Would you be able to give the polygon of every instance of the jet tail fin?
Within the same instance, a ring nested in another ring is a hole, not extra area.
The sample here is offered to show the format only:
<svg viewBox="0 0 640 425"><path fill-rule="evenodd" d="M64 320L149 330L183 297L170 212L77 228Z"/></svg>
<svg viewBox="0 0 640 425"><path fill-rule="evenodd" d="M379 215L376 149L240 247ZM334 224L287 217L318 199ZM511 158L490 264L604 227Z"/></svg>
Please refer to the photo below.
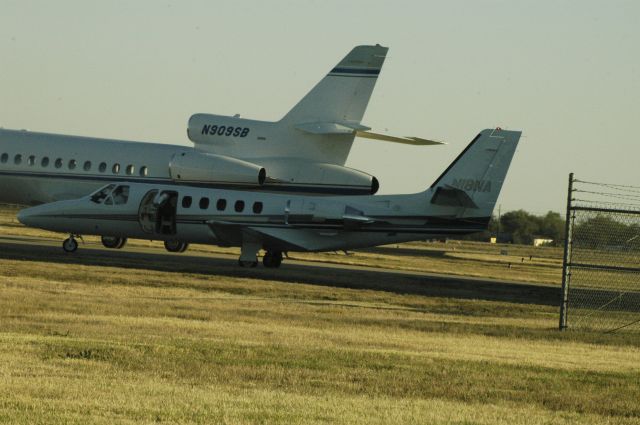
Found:
<svg viewBox="0 0 640 425"><path fill-rule="evenodd" d="M450 213L459 217L490 217L500 192L521 135L521 131L511 131L498 129L483 129L466 148L438 178L425 193L430 197L430 204L439 208L444 215Z"/></svg>
<svg viewBox="0 0 640 425"><path fill-rule="evenodd" d="M283 120L293 124L303 124L307 122L346 122L359 123L363 116L389 48L378 45L370 46L357 46L348 54L302 99L286 114Z"/></svg>

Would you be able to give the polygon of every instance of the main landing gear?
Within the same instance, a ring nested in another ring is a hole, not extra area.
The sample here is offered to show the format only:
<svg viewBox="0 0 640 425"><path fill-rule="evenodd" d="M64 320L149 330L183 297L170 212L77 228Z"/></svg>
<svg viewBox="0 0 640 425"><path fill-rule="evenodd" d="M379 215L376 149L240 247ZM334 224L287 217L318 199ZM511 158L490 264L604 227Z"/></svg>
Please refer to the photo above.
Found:
<svg viewBox="0 0 640 425"><path fill-rule="evenodd" d="M189 244L185 242L174 240L169 240L164 242L165 249L169 252L180 253L185 252L188 248Z"/></svg>
<svg viewBox="0 0 640 425"><path fill-rule="evenodd" d="M263 263L264 267L269 268L277 268L281 265L283 258L282 252L278 251L267 251L263 257Z"/></svg>
<svg viewBox="0 0 640 425"><path fill-rule="evenodd" d="M127 241L127 238L122 238L110 236L102 236L101 241L104 247L112 249L120 249L124 247Z"/></svg>
<svg viewBox="0 0 640 425"><path fill-rule="evenodd" d="M282 252L278 251L267 251L264 255L262 260L264 267L269 268L277 268L281 265L283 258ZM238 263L240 267L249 267L253 268L257 266L258 262L257 260L253 261L249 261L240 259L239 258Z"/></svg>
<svg viewBox="0 0 640 425"><path fill-rule="evenodd" d="M238 265L241 267L256 267L258 263L258 253L261 248L261 243L257 242L250 242L242 245L241 250L241 255L238 261ZM263 265L267 268L279 268L282 262L283 255L281 251L266 251L263 257Z"/></svg>

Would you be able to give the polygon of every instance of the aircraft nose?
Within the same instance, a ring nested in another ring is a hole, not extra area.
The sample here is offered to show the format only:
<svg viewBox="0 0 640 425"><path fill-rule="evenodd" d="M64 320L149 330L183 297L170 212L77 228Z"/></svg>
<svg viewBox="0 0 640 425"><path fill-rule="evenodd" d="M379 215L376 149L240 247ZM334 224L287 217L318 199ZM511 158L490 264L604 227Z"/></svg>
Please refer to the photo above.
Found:
<svg viewBox="0 0 640 425"><path fill-rule="evenodd" d="M17 215L17 218L19 222L27 226L31 225L30 224L30 219L33 215L29 208L27 208L19 211Z"/></svg>
<svg viewBox="0 0 640 425"><path fill-rule="evenodd" d="M37 226L37 221L38 214L41 208L37 206L35 207L31 207L23 209L18 212L17 217L18 221L26 226Z"/></svg>

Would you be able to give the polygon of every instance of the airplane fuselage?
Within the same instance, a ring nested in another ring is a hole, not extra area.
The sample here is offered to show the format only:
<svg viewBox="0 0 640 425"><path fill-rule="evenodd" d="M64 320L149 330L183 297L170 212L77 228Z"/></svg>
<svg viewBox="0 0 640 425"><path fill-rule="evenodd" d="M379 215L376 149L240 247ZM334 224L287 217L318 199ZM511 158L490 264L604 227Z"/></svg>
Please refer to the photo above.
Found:
<svg viewBox="0 0 640 425"><path fill-rule="evenodd" d="M110 185L103 196L93 194L79 199L57 202L28 209L19 214L19 219L26 224L71 234L94 235L223 245L228 246L241 246L251 239L251 233L255 232L262 248L272 251L322 251L355 248L434 237L440 235L465 234L482 230L488 222L488 217L458 219L438 216L438 207L428 208L429 194L374 196L349 196L323 197L199 188L189 186L161 185L124 182ZM126 193L126 198L119 200L115 192Z"/></svg>
<svg viewBox="0 0 640 425"><path fill-rule="evenodd" d="M289 192L331 194L370 194L373 186L377 191L377 180L372 187L370 178L364 179L364 183L351 181L349 172L357 173L345 167L337 167L342 181L322 182L319 177L313 184L307 179L280 179L271 177L273 173L296 176L297 170L312 170L317 169L316 173L323 173L336 165L313 163L305 160L266 158L258 165L235 158L212 154L187 146L117 140L0 129L0 203L10 203L32 205L80 197L97 189L107 183L124 181L160 184L169 184ZM315 176L307 174L313 182Z"/></svg>

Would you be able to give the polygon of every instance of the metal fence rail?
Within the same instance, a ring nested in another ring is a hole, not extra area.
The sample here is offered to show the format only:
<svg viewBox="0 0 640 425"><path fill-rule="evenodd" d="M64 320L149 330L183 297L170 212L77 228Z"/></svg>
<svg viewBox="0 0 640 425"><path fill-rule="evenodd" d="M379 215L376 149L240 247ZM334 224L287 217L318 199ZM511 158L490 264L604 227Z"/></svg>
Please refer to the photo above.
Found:
<svg viewBox="0 0 640 425"><path fill-rule="evenodd" d="M560 317L560 329L587 329L607 332L640 331L640 187L581 181L570 174L567 207L566 240L563 267L562 299Z"/></svg>

